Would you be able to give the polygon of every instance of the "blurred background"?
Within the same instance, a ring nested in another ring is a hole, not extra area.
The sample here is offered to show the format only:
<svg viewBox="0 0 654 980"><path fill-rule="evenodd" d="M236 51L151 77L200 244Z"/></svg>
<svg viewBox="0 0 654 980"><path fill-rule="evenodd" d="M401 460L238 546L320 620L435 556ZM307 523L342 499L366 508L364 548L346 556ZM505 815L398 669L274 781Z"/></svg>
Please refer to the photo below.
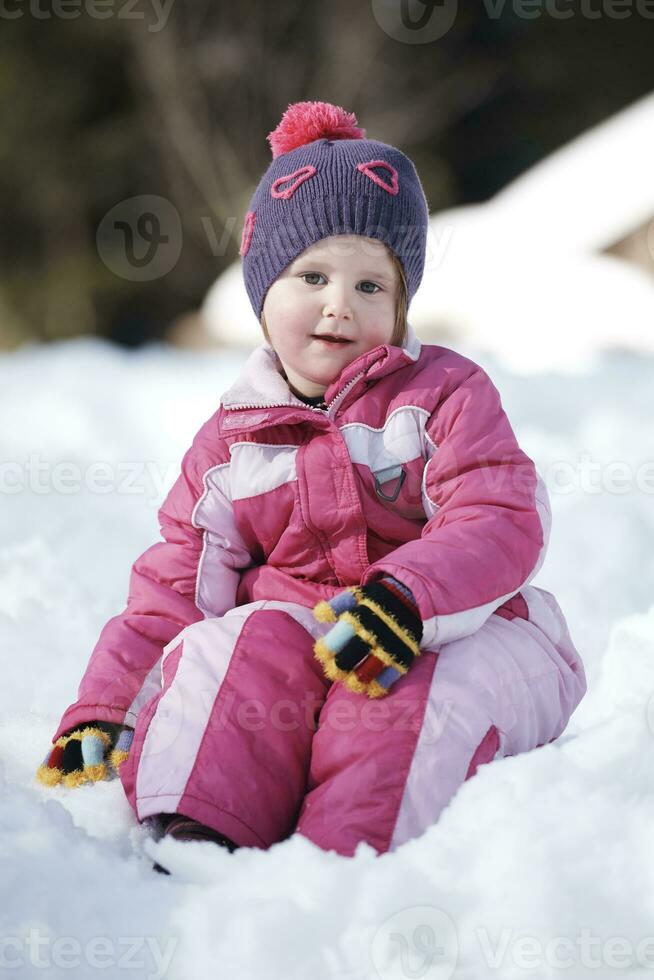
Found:
<svg viewBox="0 0 654 980"><path fill-rule="evenodd" d="M0 110L0 349L91 334L131 348L156 340L202 348L234 339L235 327L214 311L200 316L209 288L236 261L248 199L271 158L266 138L290 102L308 99L328 100L354 112L369 136L400 146L416 162L433 214L487 202L536 164L654 91L654 8L644 0L529 0L475 4L389 0L317 3L253 0L247 5L181 0L4 0L0 14ZM652 251L647 237L654 212L648 178L636 206L588 244L652 275ZM600 155L592 153L576 183L597 182L589 206L597 221L606 197L627 189L634 178L629 161L606 173ZM426 331L445 337L459 326L452 306L422 317ZM654 109L640 127L654 143ZM569 238L559 223L559 247ZM537 243L540 230L531 222L529 230ZM238 306L247 320L249 305Z"/></svg>

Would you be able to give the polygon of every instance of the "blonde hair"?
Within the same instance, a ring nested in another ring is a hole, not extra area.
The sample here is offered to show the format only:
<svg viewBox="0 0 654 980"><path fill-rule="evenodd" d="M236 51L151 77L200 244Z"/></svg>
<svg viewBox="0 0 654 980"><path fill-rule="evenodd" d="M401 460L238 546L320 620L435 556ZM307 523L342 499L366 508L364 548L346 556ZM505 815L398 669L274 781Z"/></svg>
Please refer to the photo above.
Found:
<svg viewBox="0 0 654 980"><path fill-rule="evenodd" d="M396 254L389 249L398 280L398 292L393 333L390 340L390 345L401 347L405 344L407 334L408 294L406 280L402 264ZM264 336L267 342L272 345L265 320L265 316L262 309L260 321Z"/></svg>

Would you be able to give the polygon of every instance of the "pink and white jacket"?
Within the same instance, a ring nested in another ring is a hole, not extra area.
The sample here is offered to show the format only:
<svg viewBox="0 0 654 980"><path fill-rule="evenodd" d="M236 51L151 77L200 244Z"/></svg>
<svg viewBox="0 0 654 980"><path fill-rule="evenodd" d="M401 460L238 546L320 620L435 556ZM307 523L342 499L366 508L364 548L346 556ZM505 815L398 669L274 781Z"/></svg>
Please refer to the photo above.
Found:
<svg viewBox="0 0 654 980"><path fill-rule="evenodd" d="M184 628L204 618L220 617L230 608L261 599L276 599L311 606L350 585L364 583L389 573L412 589L424 622L423 647L431 648L475 633L495 611L509 619L523 614L522 588L534 577L544 558L551 524L547 492L530 459L519 447L493 383L478 365L448 348L419 342L410 327L405 348L381 345L352 361L325 392L326 410L308 406L294 396L280 372L280 362L269 344L258 346L210 419L200 428L182 461L181 473L159 511L162 537L133 563L127 607L104 626L82 680L78 700L67 709L52 740L79 722L95 719L134 725L140 709L158 687L162 650Z"/></svg>

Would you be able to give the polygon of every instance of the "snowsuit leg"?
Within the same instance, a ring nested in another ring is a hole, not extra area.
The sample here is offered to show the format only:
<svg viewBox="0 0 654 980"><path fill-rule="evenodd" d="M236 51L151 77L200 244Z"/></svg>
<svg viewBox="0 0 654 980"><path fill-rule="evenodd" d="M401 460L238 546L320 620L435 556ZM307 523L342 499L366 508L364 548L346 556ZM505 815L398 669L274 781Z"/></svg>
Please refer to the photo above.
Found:
<svg viewBox="0 0 654 980"><path fill-rule="evenodd" d="M371 702L335 683L329 691L313 741L308 787L296 829L321 847L351 856L362 839L382 853L422 834L434 822L460 786L483 762L533 749L559 737L586 690L585 672L555 598L545 591L530 586L522 591L529 617L508 619L494 613L475 634L443 645L438 651L424 650L405 677L398 681L386 698Z"/></svg>
<svg viewBox="0 0 654 980"><path fill-rule="evenodd" d="M294 603L261 600L229 610L224 616L206 619L188 626L165 648L162 663L163 689L149 700L138 715L130 756L121 768L121 778L128 798L140 821L160 812L179 812L215 829L239 845L267 847L292 833L305 792L312 738L329 683L314 656L312 630L318 632L329 628L315 622L311 610Z"/></svg>
<svg viewBox="0 0 654 980"><path fill-rule="evenodd" d="M475 634L443 645L439 650L425 650L385 699L367 699L327 680L313 654L313 640L331 625L316 623L310 609L291 603L264 600L233 609L223 616L187 626L165 649L162 665L163 690L147 703L138 716L132 751L120 771L126 793L140 820L160 812L180 812L216 829L240 845L266 847L287 837L294 829L321 847L350 856L362 840L381 853L423 833L437 819L460 785L482 764L496 757L527 751L559 737L586 689L584 670L553 596L533 587L522 590L529 618L506 619L494 614Z"/></svg>

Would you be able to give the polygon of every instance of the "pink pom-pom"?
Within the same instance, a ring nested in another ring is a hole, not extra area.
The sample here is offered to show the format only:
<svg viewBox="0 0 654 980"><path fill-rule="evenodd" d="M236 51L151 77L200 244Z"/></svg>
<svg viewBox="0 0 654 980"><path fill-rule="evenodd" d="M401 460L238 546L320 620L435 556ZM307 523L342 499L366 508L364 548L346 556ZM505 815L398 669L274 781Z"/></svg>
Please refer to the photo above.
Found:
<svg viewBox="0 0 654 980"><path fill-rule="evenodd" d="M272 152L273 159L296 148L320 139L364 139L366 134L365 130L359 127L354 113L350 113L342 108L325 102L313 101L305 101L289 105L277 127L267 136Z"/></svg>

